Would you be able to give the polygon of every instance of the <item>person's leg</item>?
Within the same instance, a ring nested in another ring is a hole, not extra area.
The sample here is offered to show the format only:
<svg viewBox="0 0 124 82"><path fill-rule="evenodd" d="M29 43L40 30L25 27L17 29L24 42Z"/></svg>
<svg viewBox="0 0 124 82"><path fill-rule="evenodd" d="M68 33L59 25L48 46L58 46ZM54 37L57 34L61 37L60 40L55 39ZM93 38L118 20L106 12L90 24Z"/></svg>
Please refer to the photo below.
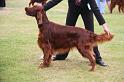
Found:
<svg viewBox="0 0 124 82"><path fill-rule="evenodd" d="M101 6L100 2L102 2L100 0L96 0L96 3L101 13Z"/></svg>
<svg viewBox="0 0 124 82"><path fill-rule="evenodd" d="M5 0L0 0L0 7L6 7L6 5Z"/></svg>
<svg viewBox="0 0 124 82"><path fill-rule="evenodd" d="M100 8L100 11L103 15L105 12L105 10L106 0L102 0Z"/></svg>
<svg viewBox="0 0 124 82"><path fill-rule="evenodd" d="M84 13L83 11L81 14L82 18L84 22L85 27L86 29L91 31L94 32L94 25L93 12L92 11L88 11ZM101 59L100 53L98 49L98 46L95 46L97 47L93 47L95 48L93 49L96 56L96 63L102 66L106 66L106 64L102 61L102 57Z"/></svg>
<svg viewBox="0 0 124 82"><path fill-rule="evenodd" d="M77 12L75 11L74 13L74 10L68 10L66 21L66 25L73 26L75 26L77 20L79 15L78 10ZM55 58L52 60L65 60L67 58L69 51L68 52L61 54L57 54Z"/></svg>
<svg viewBox="0 0 124 82"><path fill-rule="evenodd" d="M111 1L110 0L106 0L107 5L110 12L110 7Z"/></svg>

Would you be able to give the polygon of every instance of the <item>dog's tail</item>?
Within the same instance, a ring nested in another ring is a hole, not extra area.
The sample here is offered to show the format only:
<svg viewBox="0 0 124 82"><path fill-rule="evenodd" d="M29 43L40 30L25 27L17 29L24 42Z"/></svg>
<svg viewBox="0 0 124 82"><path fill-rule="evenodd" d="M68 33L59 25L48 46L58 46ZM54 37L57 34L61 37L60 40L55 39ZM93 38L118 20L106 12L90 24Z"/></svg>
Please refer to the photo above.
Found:
<svg viewBox="0 0 124 82"><path fill-rule="evenodd" d="M113 39L114 35L110 34L108 35L107 33L103 33L105 34L96 35L95 40L96 42L101 43L105 42L110 41Z"/></svg>

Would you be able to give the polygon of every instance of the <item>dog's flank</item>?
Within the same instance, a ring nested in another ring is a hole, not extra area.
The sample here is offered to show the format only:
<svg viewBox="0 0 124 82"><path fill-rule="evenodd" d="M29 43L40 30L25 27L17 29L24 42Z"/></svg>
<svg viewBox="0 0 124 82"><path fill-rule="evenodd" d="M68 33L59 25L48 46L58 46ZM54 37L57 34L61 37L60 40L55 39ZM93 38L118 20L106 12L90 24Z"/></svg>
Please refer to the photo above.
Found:
<svg viewBox="0 0 124 82"><path fill-rule="evenodd" d="M44 54L43 64L40 64L40 67L45 67L49 66L51 61L51 57L56 51L58 52L60 51L61 53L64 52L68 51L73 48L76 47L81 55L89 59L90 62L92 67L90 70L93 71L95 70L95 60L94 55L95 55L93 51L93 47L99 42L103 42L112 40L113 36L114 35L107 35L106 33L104 34L98 35L93 33L93 32L86 30L82 28L76 28L73 26L66 26L57 24L53 22L49 21L44 10L38 6L32 6L34 7L29 7L25 8L26 14L30 16L32 16L36 18L39 30L38 43L39 46L42 50Z"/></svg>

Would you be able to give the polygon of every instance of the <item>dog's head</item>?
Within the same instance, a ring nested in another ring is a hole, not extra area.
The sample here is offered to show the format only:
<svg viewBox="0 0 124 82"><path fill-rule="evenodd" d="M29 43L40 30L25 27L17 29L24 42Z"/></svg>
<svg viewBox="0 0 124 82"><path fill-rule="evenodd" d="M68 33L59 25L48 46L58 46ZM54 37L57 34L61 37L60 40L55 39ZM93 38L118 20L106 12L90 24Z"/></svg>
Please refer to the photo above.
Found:
<svg viewBox="0 0 124 82"><path fill-rule="evenodd" d="M42 24L42 18L44 11L42 4L37 4L32 7L25 7L26 15L34 17L36 17L36 18L38 22L38 24ZM40 5L40 6L39 7L39 5Z"/></svg>
<svg viewBox="0 0 124 82"><path fill-rule="evenodd" d="M26 15L36 17L38 13L41 13L42 15L43 10L42 3L41 6L35 5L32 7L25 7Z"/></svg>

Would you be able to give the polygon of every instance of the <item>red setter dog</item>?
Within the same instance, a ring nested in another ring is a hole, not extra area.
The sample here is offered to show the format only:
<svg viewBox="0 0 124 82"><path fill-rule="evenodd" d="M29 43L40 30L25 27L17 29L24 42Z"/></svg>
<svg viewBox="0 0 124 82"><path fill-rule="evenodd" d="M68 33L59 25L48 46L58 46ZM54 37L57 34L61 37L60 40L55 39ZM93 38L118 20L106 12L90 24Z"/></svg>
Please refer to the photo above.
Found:
<svg viewBox="0 0 124 82"><path fill-rule="evenodd" d="M116 5L118 5L118 9L120 13L121 11L124 12L124 0L111 0L110 11L111 14Z"/></svg>
<svg viewBox="0 0 124 82"><path fill-rule="evenodd" d="M91 70L92 71L94 71L95 67L95 55L93 51L93 47L97 45L97 43L101 43L103 42L112 40L113 36L114 35L107 35L106 33L99 35L93 33L93 32L86 30L85 29L72 26L66 26L57 24L53 22L49 21L44 10L40 7L38 6L34 6L32 7L26 7L25 10L27 15L35 17L38 25L39 30L38 43L39 46L42 50L44 55L43 64L41 63L39 67L47 67L49 66L51 61L51 57L56 51L60 53L62 53L68 51L73 48L76 47L81 55L84 57L88 58L92 67Z"/></svg>

